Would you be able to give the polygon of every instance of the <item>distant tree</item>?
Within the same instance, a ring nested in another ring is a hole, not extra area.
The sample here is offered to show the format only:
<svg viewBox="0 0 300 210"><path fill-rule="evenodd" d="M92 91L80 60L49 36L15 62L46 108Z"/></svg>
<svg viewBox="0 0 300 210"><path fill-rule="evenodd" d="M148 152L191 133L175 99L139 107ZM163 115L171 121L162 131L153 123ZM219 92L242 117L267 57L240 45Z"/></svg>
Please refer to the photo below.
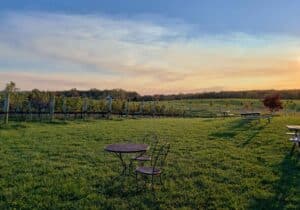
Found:
<svg viewBox="0 0 300 210"><path fill-rule="evenodd" d="M19 89L16 88L16 84L12 81L10 81L10 82L6 84L5 91L9 93L15 92Z"/></svg>
<svg viewBox="0 0 300 210"><path fill-rule="evenodd" d="M9 109L11 105L10 104L10 98L12 98L12 97L17 90L16 85L13 81L9 82L6 86L4 90L6 96L5 97L4 111L6 112L4 119L4 121L7 125L8 122L9 114Z"/></svg>
<svg viewBox="0 0 300 210"><path fill-rule="evenodd" d="M267 96L263 99L263 103L266 108L268 108L271 112L280 111L278 110L283 109L283 107L280 96L279 94L273 94L268 96Z"/></svg>

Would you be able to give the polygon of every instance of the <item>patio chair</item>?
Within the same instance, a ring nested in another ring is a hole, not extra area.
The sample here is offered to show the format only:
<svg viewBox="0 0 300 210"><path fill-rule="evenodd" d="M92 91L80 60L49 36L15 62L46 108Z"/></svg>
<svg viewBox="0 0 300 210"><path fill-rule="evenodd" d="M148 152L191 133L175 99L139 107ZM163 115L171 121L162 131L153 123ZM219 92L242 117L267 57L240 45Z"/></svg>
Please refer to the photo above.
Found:
<svg viewBox="0 0 300 210"><path fill-rule="evenodd" d="M163 170L167 156L169 152L170 148L170 144L167 143L159 147L159 149L154 152L155 156L151 159L151 165L149 166L141 166L137 167L135 171L136 175L136 182L138 186L138 174L142 175L143 176L151 176L151 183L152 191L154 188L154 177L159 177L160 184L163 185L162 178Z"/></svg>
<svg viewBox="0 0 300 210"><path fill-rule="evenodd" d="M147 153L142 154L132 157L133 162L134 161L138 161L139 163L139 165L143 165L143 163L147 161L151 161L153 154L156 149L156 147L158 143L158 138L156 134L146 134L143 139L143 143L148 144L150 149L146 152Z"/></svg>
<svg viewBox="0 0 300 210"><path fill-rule="evenodd" d="M293 142L293 146L290 152L291 156L296 148L297 146L299 151L300 151L300 137L296 137L298 136L290 138L290 141Z"/></svg>

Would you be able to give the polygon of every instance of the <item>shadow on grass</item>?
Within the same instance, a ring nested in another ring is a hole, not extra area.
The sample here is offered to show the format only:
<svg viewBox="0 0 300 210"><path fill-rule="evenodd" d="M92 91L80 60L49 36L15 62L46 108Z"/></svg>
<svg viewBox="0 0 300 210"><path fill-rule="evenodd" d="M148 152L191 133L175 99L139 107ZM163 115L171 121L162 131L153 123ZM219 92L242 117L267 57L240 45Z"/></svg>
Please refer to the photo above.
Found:
<svg viewBox="0 0 300 210"><path fill-rule="evenodd" d="M300 209L300 162L299 164L300 157L300 153L292 155L286 155L285 157L279 166L274 168L275 172L280 173L280 179L275 183L273 185L274 196L269 198L265 199L256 198L250 205L250 209L279 209L277 210L284 209Z"/></svg>
<svg viewBox="0 0 300 210"><path fill-rule="evenodd" d="M239 119L235 121L228 126L228 129L241 131L256 130L261 130L266 127L269 123L261 120L251 120Z"/></svg>
<svg viewBox="0 0 300 210"><path fill-rule="evenodd" d="M244 137L245 140L240 144L240 147L244 147L248 145L260 132L260 131L264 129L268 124L260 121L250 121L238 119L228 124L226 124L227 126L222 128L222 130L209 134L209 138L213 140L214 139L231 140L235 138L238 134L243 133Z"/></svg>
<svg viewBox="0 0 300 210"><path fill-rule="evenodd" d="M0 128L7 128L5 129L14 128L26 128L26 123L36 124L43 125L43 124L48 125L50 124L55 125L64 125L68 124L68 122L63 120L52 120L54 121L46 120L34 120L30 121L12 121L7 124L2 124L1 123Z"/></svg>
<svg viewBox="0 0 300 210"><path fill-rule="evenodd" d="M14 123L12 124L2 124L0 125L0 129L11 130L15 130L28 128L27 127L25 124L21 123Z"/></svg>
<svg viewBox="0 0 300 210"><path fill-rule="evenodd" d="M237 132L229 131L223 131L219 132L215 132L210 134L209 137L211 139L230 139L234 138L237 134Z"/></svg>
<svg viewBox="0 0 300 210"><path fill-rule="evenodd" d="M42 122L43 124L58 125L66 125L69 123L67 121L61 120L55 120L53 121L48 121Z"/></svg>
<svg viewBox="0 0 300 210"><path fill-rule="evenodd" d="M105 181L105 182L101 183L101 185L99 189L99 193L111 198L121 198L128 201L128 200L137 199L142 203L148 207L146 208L156 209L160 209L159 200L157 196L158 191L152 191L151 189L147 188L143 188L142 185L137 186L137 184L134 177L119 177L116 179L112 178Z"/></svg>

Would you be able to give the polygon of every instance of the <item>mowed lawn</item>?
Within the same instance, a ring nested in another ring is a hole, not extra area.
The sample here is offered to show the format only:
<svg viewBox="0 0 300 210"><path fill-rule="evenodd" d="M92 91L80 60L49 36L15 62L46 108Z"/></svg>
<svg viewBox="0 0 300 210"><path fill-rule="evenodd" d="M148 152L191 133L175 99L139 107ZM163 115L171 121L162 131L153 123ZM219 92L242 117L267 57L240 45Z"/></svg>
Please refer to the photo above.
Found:
<svg viewBox="0 0 300 210"><path fill-rule="evenodd" d="M12 122L7 126L1 126L0 131L0 209L20 208L25 209L116 209L172 209L176 208L189 209L300 209L300 154L289 155L292 144L287 140L285 124L300 124L300 118L292 117L275 117L269 125L267 121L246 123L239 118L225 119L176 119L168 118L146 119L82 121L46 123L22 123ZM164 180L165 188L160 188L158 184L154 193L149 189L137 193L134 177L112 182L111 178L118 174L120 163L113 155L104 152L104 147L109 144L130 140L138 143L146 132L156 132L162 141L169 141L171 145L171 150L168 157Z"/></svg>

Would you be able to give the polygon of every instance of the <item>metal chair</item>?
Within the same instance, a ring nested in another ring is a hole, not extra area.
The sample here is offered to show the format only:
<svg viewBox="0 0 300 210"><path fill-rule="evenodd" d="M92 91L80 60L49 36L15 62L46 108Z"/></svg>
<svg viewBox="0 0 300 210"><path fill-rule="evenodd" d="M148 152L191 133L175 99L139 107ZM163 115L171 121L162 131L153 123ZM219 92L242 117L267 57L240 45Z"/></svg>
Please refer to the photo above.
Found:
<svg viewBox="0 0 300 210"><path fill-rule="evenodd" d="M156 134L148 134L144 136L143 141L144 143L148 144L150 148L146 153L137 155L137 156L132 157L133 162L134 161L138 161L139 163L139 165L143 165L143 163L147 161L151 161L153 154L156 149L156 147L158 143L158 138Z"/></svg>
<svg viewBox="0 0 300 210"><path fill-rule="evenodd" d="M293 142L293 146L290 152L291 156L292 155L296 147L298 147L298 148L300 152L300 137L296 136L289 139L291 140L289 141Z"/></svg>
<svg viewBox="0 0 300 210"><path fill-rule="evenodd" d="M163 169L168 154L170 150L170 144L167 143L163 145L152 154L155 154L151 160L151 165L149 166L140 166L136 168L135 172L136 178L136 182L138 186L138 174L140 174L144 176L151 176L151 186L153 190L154 188L154 177L159 177L160 184L163 185L162 179Z"/></svg>

